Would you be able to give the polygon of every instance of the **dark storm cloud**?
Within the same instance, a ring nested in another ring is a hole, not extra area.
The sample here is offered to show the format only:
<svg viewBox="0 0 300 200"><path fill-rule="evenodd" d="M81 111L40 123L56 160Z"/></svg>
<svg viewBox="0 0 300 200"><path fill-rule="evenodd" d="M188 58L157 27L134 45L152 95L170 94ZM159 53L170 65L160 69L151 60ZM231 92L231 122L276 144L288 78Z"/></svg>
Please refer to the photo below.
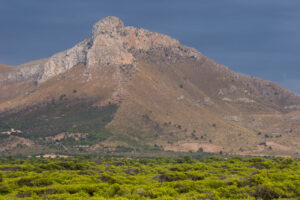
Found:
<svg viewBox="0 0 300 200"><path fill-rule="evenodd" d="M94 0L0 0L0 63L16 65L32 60L50 56L54 53L69 48L90 35L92 25L100 19L109 15L113 15L121 18L125 24L140 27L170 35L186 45L194 47L204 54L236 71L274 81L282 84L295 92L300 93L300 56L300 0L187 0L131 0L127 1L117 0L104 1Z"/></svg>

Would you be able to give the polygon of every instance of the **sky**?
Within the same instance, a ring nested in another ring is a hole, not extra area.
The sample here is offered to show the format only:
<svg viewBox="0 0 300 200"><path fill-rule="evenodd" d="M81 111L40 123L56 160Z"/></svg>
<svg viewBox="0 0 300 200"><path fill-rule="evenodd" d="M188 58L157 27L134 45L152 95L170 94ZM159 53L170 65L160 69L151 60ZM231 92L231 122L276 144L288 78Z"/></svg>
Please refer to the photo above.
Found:
<svg viewBox="0 0 300 200"><path fill-rule="evenodd" d="M107 16L117 16L127 25L144 28L149 30L166 34L179 40L182 44L193 47L205 55L237 72L276 82L296 93L300 94L300 0L184 0L108 0L104 1L100 0L0 0L0 64L18 65L33 60L48 57L58 52L72 47L77 43L90 36L93 24Z"/></svg>

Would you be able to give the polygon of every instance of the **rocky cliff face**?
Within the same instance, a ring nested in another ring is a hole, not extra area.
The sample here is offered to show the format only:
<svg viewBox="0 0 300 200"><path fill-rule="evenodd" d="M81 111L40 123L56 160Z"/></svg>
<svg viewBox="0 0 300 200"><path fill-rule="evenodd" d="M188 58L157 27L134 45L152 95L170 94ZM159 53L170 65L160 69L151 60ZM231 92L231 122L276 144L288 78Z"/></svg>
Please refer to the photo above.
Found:
<svg viewBox="0 0 300 200"><path fill-rule="evenodd" d="M132 27L125 27L122 21L115 17L108 17L101 20L94 25L92 37L85 40L72 48L54 55L48 59L38 62L29 63L19 66L17 71L8 73L2 80L6 79L7 81L32 80L38 81L39 83L44 82L52 78L69 70L73 67L79 64L84 64L87 68L96 67L100 65L134 65L135 63L133 52L142 51L148 51L157 48L170 48L179 55L191 57L201 57L202 55L194 49L181 46L178 41L168 36L161 34L148 31L144 29L140 29Z"/></svg>

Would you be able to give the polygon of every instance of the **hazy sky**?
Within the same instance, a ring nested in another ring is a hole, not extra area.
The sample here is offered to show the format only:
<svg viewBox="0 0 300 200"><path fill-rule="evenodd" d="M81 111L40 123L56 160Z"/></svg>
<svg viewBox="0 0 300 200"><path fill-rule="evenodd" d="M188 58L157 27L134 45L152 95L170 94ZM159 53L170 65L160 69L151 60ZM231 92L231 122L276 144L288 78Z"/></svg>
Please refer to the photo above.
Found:
<svg viewBox="0 0 300 200"><path fill-rule="evenodd" d="M0 63L5 64L17 65L32 60L48 57L55 53L71 47L91 35L91 29L94 23L104 17L112 15L121 18L125 24L144 28L169 35L177 39L183 44L194 47L207 56L222 64L238 72L277 82L300 95L300 0L126 0L109 0L105 1L99 0L0 0Z"/></svg>

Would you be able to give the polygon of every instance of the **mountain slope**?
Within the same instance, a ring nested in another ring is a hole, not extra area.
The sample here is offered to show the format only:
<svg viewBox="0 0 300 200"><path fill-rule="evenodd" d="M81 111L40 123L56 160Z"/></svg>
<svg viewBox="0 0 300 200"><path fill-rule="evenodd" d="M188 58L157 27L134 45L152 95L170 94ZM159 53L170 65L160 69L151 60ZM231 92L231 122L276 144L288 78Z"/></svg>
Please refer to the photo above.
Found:
<svg viewBox="0 0 300 200"><path fill-rule="evenodd" d="M189 151L226 152L245 155L287 155L298 156L300 148L300 97L274 83L236 73L206 57L192 48L181 45L178 41L168 36L132 27L125 27L120 19L113 17L107 17L94 24L92 37L85 40L72 48L54 55L46 59L30 62L17 67L0 67L0 120L1 144L0 149L5 155L21 153L36 154L53 152L62 153L125 151Z"/></svg>

